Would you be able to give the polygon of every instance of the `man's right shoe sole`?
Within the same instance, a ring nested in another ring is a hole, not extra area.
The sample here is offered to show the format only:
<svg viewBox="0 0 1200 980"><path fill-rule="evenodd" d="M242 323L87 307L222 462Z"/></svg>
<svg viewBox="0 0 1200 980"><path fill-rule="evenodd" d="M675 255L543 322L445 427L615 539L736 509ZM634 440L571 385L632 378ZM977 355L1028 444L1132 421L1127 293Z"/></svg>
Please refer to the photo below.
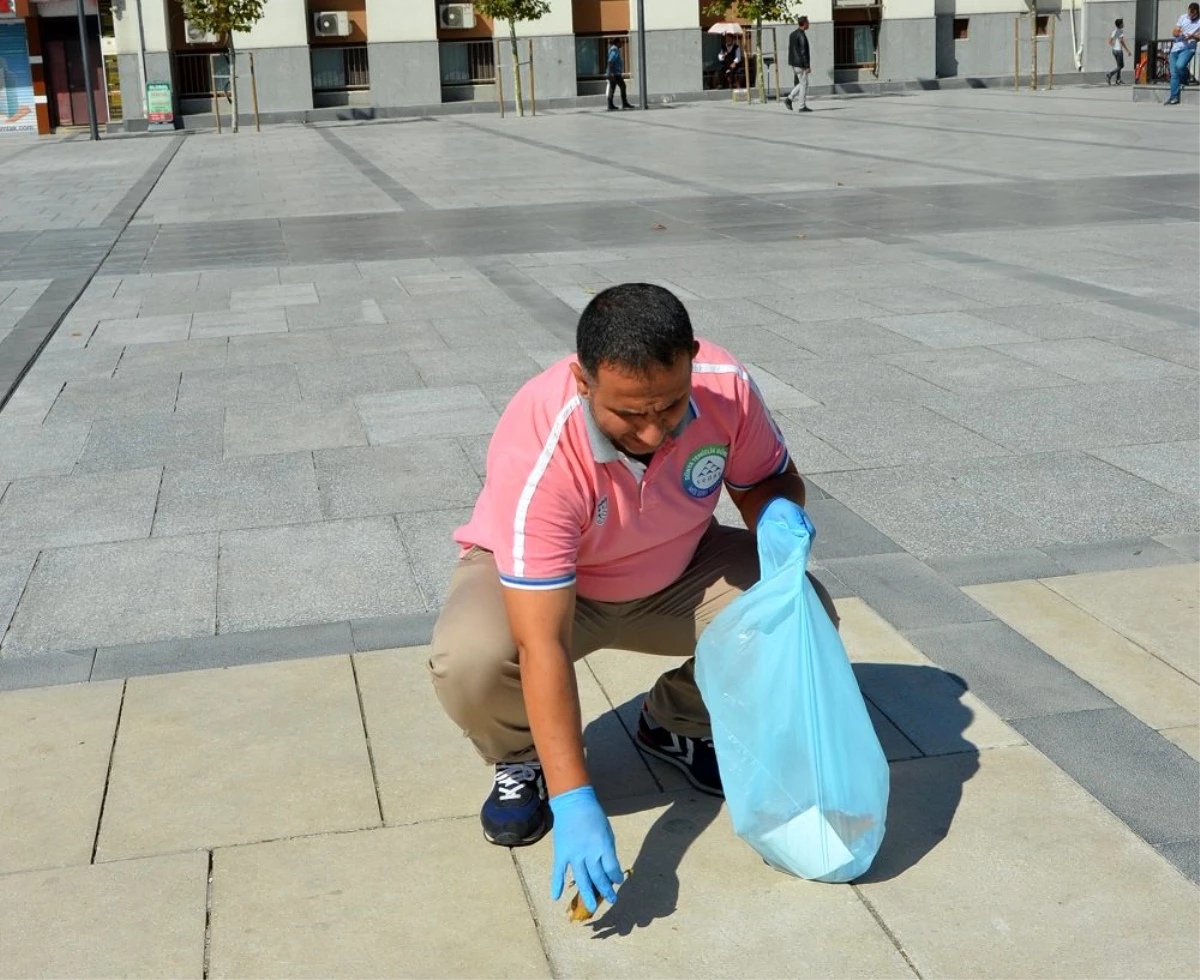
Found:
<svg viewBox="0 0 1200 980"><path fill-rule="evenodd" d="M511 847L529 846L541 840L550 830L549 820L544 820L541 826L534 834L524 837L509 833L502 834L495 836L490 835L487 830L483 828L483 835L488 842L498 846Z"/></svg>

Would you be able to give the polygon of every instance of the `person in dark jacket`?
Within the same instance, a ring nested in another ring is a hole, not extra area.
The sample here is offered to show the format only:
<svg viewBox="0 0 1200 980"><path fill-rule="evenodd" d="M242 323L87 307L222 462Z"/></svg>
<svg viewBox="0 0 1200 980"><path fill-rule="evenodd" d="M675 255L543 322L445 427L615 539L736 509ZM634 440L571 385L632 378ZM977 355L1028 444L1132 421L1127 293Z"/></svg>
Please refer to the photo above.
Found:
<svg viewBox="0 0 1200 980"><path fill-rule="evenodd" d="M809 23L808 18L801 16L798 21L797 29L792 32L789 38L788 53L788 63L794 70L795 85L784 101L789 110L793 110L795 101L799 100L799 112L809 112L813 111L807 106L807 97L811 64L810 46L806 34Z"/></svg>
<svg viewBox="0 0 1200 980"><path fill-rule="evenodd" d="M617 107L614 104L614 96L619 88L622 102L621 109L632 109L633 107L628 101L625 82L623 77L624 71L623 58L620 49L614 39L608 50L606 68L607 92L607 111L616 111Z"/></svg>

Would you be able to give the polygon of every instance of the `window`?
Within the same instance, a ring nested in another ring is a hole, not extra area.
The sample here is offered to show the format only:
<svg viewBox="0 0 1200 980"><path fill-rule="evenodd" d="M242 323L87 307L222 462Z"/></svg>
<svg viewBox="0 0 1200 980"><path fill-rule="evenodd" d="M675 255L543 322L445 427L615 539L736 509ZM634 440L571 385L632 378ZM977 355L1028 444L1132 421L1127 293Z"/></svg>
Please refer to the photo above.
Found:
<svg viewBox="0 0 1200 980"><path fill-rule="evenodd" d="M439 44L439 53L441 80L442 86L491 84L495 82L495 54L493 40L474 40L459 42L448 42L444 41Z"/></svg>
<svg viewBox="0 0 1200 980"><path fill-rule="evenodd" d="M868 68L874 66L876 59L876 33L874 25L868 24L840 25L834 24L834 68L841 69Z"/></svg>
<svg viewBox="0 0 1200 980"><path fill-rule="evenodd" d="M953 21L953 36L954 40L964 40L968 39L969 18L955 18Z"/></svg>
<svg viewBox="0 0 1200 980"><path fill-rule="evenodd" d="M1048 15L1038 15L1036 19L1036 35L1040 37L1044 37L1048 36L1049 19L1050 19Z"/></svg>
<svg viewBox="0 0 1200 980"><path fill-rule="evenodd" d="M611 44L616 43L624 65L624 75L628 77L630 70L628 34L600 35L582 36L578 34L575 38L576 60L576 79L602 79L606 73L608 50Z"/></svg>

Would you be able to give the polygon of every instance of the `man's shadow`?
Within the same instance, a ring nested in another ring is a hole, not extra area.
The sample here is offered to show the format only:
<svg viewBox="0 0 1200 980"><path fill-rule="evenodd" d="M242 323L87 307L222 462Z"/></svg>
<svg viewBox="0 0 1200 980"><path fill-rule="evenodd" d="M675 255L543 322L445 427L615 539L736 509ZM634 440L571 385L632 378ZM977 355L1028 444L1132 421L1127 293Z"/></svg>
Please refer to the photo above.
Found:
<svg viewBox="0 0 1200 980"><path fill-rule="evenodd" d="M871 868L855 881L862 883L889 880L916 864L946 836L961 797L963 785L978 769L978 748L962 737L974 714L961 700L967 685L958 677L933 666L865 663L853 665L886 754L892 762L887 827L883 843ZM667 804L645 835L635 859L615 905L602 905L600 915L589 923L597 939L628 935L674 913L679 897L679 867L690 846L716 821L724 801L691 789L669 790L657 795L613 798L599 786L609 816L620 816ZM936 719L936 760L902 734L906 719ZM644 697L641 693L614 709L627 733L632 736ZM585 740L595 726L611 724L611 718L603 716L588 724ZM745 859L753 863L762 859L746 844ZM715 832L734 834L727 817ZM875 702L891 707L896 724ZM650 768L657 775L667 769L655 761Z"/></svg>

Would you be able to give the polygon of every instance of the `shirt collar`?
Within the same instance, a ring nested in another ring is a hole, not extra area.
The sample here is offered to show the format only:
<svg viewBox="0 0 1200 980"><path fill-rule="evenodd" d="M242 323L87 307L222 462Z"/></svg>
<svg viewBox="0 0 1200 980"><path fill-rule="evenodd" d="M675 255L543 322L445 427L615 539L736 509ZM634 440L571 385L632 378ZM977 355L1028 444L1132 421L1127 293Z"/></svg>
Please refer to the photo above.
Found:
<svg viewBox="0 0 1200 980"><path fill-rule="evenodd" d="M605 464L619 461L624 455L601 430L596 421L587 399L581 399L583 417L594 459L598 463ZM670 437L678 439L693 420L699 418L700 414L693 396L689 401L688 411L677 427L670 433Z"/></svg>

